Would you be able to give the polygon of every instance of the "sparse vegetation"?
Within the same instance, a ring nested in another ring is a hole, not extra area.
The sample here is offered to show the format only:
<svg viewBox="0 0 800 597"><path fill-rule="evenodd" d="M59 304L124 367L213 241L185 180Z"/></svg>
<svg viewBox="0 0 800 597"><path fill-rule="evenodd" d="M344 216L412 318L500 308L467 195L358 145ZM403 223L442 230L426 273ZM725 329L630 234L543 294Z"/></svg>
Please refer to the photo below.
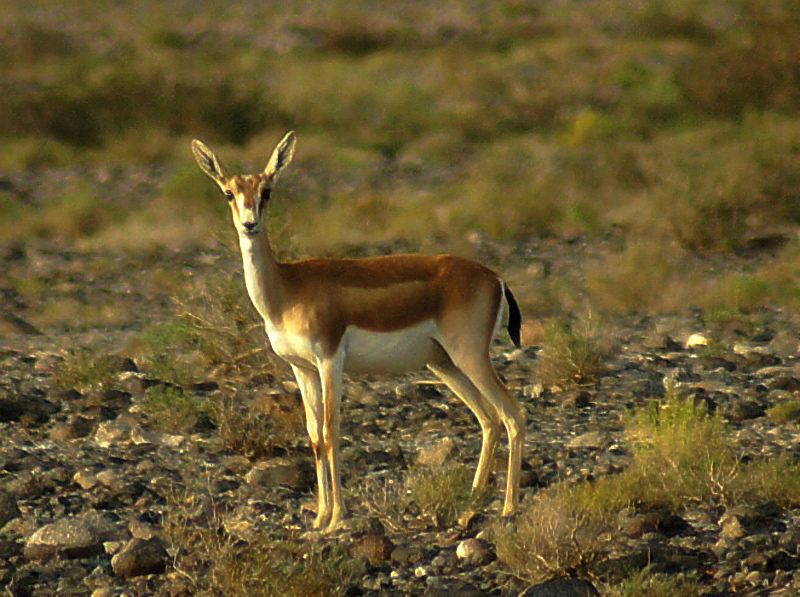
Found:
<svg viewBox="0 0 800 597"><path fill-rule="evenodd" d="M301 405L295 405L294 409L284 410L278 407L267 413L255 413L251 404L244 403L234 395L217 398L210 405L211 415L216 425L219 436L224 446L234 452L252 459L267 457L273 455L277 449L287 450L305 435L304 418Z"/></svg>
<svg viewBox="0 0 800 597"><path fill-rule="evenodd" d="M780 402L768 409L766 414L772 422L782 424L800 422L800 400L796 399L788 399Z"/></svg>
<svg viewBox="0 0 800 597"><path fill-rule="evenodd" d="M257 393L247 381L278 371L237 270L216 269L199 282L181 260L189 251L210 270L233 242L224 200L190 160L189 140L198 136L218 147L232 169L261 170L276 139L289 127L298 130L298 154L269 207L271 236L280 256L453 251L500 263L530 322L536 316L535 343L541 346L535 376L549 387L597 381L611 345L604 325L617 313L654 315L697 307L706 327L744 321L764 305L797 310L800 301L800 16L794 0L667 2L472 0L443 4L398 2L224 3L208 0L185 4L74 0L68 3L7 0L0 15L0 251L0 292L6 306L43 331L119 328L150 326L126 351L147 374L175 384L150 388L141 404L155 425L182 434L208 416L226 450L251 458L267 457L293 443L301 412L258 414L237 399ZM796 509L800 492L800 467L794 454L744 460L724 420L668 388L667 395L624 421L631 460L626 469L585 481L557 482L530 498L516 525L494 527L498 556L513 573L531 580L564 573L593 573L624 517L654 507L681 514L688 504L715 511L767 501ZM167 529L175 551L175 594L340 595L356 575L342 552L266 531L243 544L227 531L206 490L192 487L193 494L167 504ZM449 464L440 470L412 468L404 479L367 488L354 504L396 531L410 525L446 527L475 505L469 468ZM82 391L95 400L118 380L120 359L77 348L55 366L54 387ZM660 576L646 571L606 588L609 596L697 594L695 579ZM792 427L800 416L797 396L781 396L766 410L769 422ZM130 290L174 304L174 315L166 322L135 311L145 303ZM177 387L211 379L220 382L220 395L205 399ZM731 354L727 339L695 352L699 359ZM81 250L93 253L85 276L68 265ZM575 262L549 263L566 246ZM585 307L594 315L574 321L567 316ZM46 359L21 384L35 384ZM543 267L529 270L531 253Z"/></svg>
<svg viewBox="0 0 800 597"><path fill-rule="evenodd" d="M410 501L422 517L431 521L437 526L446 527L454 525L467 508L474 505L481 496L473 496L471 489L472 472L464 465L452 461L436 467L417 465L408 472L405 482Z"/></svg>
<svg viewBox="0 0 800 597"><path fill-rule="evenodd" d="M177 312L172 321L155 325L143 334L137 347L142 354L145 365L151 372L164 378L187 382L218 378L230 379L267 373L278 366L275 358L270 355L262 326L258 325L239 273L231 277L221 274L202 281L198 281L189 293L175 298Z"/></svg>
<svg viewBox="0 0 800 597"><path fill-rule="evenodd" d="M201 399L176 387L163 385L158 385L147 389L141 403L140 408L147 419L155 426L171 433L182 434L189 433L202 417L208 417L209 404Z"/></svg>
<svg viewBox="0 0 800 597"><path fill-rule="evenodd" d="M594 575L593 566L602 559L619 533L620 513L642 509L664 508L678 514L689 503L729 507L773 501L783 506L797 505L797 490L800 485L800 464L789 456L742 462L737 459L730 434L719 417L707 413L690 399L682 399L669 390L666 398L636 412L625 425L633 454L633 460L627 469L616 475L576 483L562 482L538 493L527 506L515 527L498 525L494 529L499 558L521 576L535 580L575 570Z"/></svg>
<svg viewBox="0 0 800 597"><path fill-rule="evenodd" d="M611 349L611 337L602 330L596 318L590 313L577 322L554 322L546 329L537 366L538 378L547 385L583 384L592 381L600 371Z"/></svg>
<svg viewBox="0 0 800 597"><path fill-rule="evenodd" d="M581 486L568 486L564 485L539 492L523 511L515 525L504 526L500 523L494 527L493 532L498 558L520 577L537 582L569 572L575 572L586 575L602 556L604 548L611 543L610 533L615 528L614 509L609 507L597 508L577 499Z"/></svg>
<svg viewBox="0 0 800 597"><path fill-rule="evenodd" d="M94 388L100 388L114 381L120 370L120 358L112 356L102 356L88 350L76 350L65 355L56 366L52 380L53 385L61 389L74 389L80 391L84 391Z"/></svg>
<svg viewBox="0 0 800 597"><path fill-rule="evenodd" d="M214 187L197 175L188 155L188 137L199 136L224 146L235 167L260 168L276 136L289 127L301 131L297 163L271 210L273 233L283 254L364 252L367 241L403 249L464 249L459 240L472 231L515 242L536 238L623 235L621 249L610 249L586 281L585 296L596 310L672 311L690 300L699 307L753 308L770 301L796 305L798 273L788 252L776 253L756 271L734 280L702 265L707 255L757 250L798 224L800 97L797 92L800 20L790 1L769 4L728 0L720 5L646 2L624 8L610 1L591 7L545 1L535 9L512 0L506 3L466 2L445 10L399 3L386 13L364 2L328 5L323 9L247 4L248 19L270 24L268 37L243 32L234 9L206 0L201 13L214 16L201 25L169 8L142 9L134 2L100 8L82 1L65 6L64 23L102 15L102 25L90 32L56 25L24 3L12 3L3 15L7 33L0 37L0 71L13 86L0 99L0 133L11 149L0 156L0 169L11 171L53 166L119 163L167 164L162 194L137 199L136 210L120 211L117 203L99 199L97 186L76 180L34 208L3 200L3 235L20 238L32 235L103 248L121 246L134 251L217 242L214 231L227 230L225 208Z"/></svg>
<svg viewBox="0 0 800 597"><path fill-rule="evenodd" d="M648 567L636 572L619 584L609 587L609 592L603 593L609 597L662 597L666 596L675 597L696 597L703 593L703 588L696 579L685 575L667 575L653 573L651 569Z"/></svg>
<svg viewBox="0 0 800 597"><path fill-rule="evenodd" d="M224 531L233 520L232 516L221 512L215 507L213 494L208 488L194 487L190 490L173 492L164 526L168 541L179 551L174 563L175 569L181 573L172 577L173 587L176 591L187 590L196 595L211 595L222 594L237 597L246 597L256 594L268 597L342 597L348 587L360 574L358 564L349 559L343 547L318 548L315 543L290 534L274 536L265 530L254 530L254 536L244 545L237 541L235 534Z"/></svg>

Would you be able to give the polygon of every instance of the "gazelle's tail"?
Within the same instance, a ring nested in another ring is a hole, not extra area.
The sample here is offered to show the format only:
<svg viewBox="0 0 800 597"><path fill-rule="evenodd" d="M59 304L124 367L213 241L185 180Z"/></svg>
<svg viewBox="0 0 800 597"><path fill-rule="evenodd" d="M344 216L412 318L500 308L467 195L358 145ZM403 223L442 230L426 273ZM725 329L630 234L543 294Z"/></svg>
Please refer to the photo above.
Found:
<svg viewBox="0 0 800 597"><path fill-rule="evenodd" d="M521 344L520 339L521 320L521 313L517 303L510 289L504 284L504 294L508 307L508 320L507 329L510 337L515 346L520 348Z"/></svg>

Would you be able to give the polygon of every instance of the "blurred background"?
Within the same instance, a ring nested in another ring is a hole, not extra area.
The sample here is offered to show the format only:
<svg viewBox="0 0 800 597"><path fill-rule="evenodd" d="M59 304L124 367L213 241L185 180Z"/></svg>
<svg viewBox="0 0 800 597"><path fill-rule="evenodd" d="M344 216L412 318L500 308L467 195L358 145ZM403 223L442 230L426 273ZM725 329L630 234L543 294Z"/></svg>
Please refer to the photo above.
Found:
<svg viewBox="0 0 800 597"><path fill-rule="evenodd" d="M232 170L259 171L286 129L299 133L296 157L271 205L272 238L284 257L326 254L360 255L394 251L454 251L505 268L527 311L542 318L586 302L597 311L663 312L691 306L719 310L800 304L797 227L800 222L800 6L793 0L459 0L426 3L400 0L255 1L5 0L0 27L0 243L9 259L30 241L106 256L123 254L136 261L230 245L232 236L225 203L193 162L188 143L196 136L214 148ZM4 282L22 299L42 289L19 275ZM576 272L563 278L547 273Z"/></svg>

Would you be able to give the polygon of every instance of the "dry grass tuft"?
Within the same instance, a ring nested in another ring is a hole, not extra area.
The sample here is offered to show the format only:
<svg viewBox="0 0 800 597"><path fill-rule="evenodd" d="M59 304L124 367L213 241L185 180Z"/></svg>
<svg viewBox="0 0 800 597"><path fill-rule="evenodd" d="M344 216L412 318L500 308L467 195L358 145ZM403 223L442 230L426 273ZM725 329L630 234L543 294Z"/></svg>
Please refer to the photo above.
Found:
<svg viewBox="0 0 800 597"><path fill-rule="evenodd" d="M611 533L614 528L613 513L609 511L593 511L585 507L585 504L574 499L574 490L568 486L560 486L539 493L527 504L526 508L513 526L496 525L492 532L499 560L506 564L518 576L536 582L567 573L587 574L601 557L604 547L610 544Z"/></svg>
<svg viewBox="0 0 800 597"><path fill-rule="evenodd" d="M280 409L274 409L268 414L254 412L252 404L246 404L234 394L215 399L210 406L211 416L216 425L218 434L223 444L227 449L251 459L273 456L277 450L286 451L297 442L297 438L305 437L304 416L301 405L297 405L295 411L287 411Z"/></svg>
<svg viewBox="0 0 800 597"><path fill-rule="evenodd" d="M363 572L349 558L344 548L338 545L321 545L290 534L278 537L256 529L246 542L226 532L227 521L235 521L235 516L215 501L210 487L193 487L180 491L172 490L168 497L164 528L167 539L175 549L174 572L169 578L174 594L224 595L234 597L249 597L253 595L268 597L342 597L347 589Z"/></svg>
<svg viewBox="0 0 800 597"><path fill-rule="evenodd" d="M612 342L608 333L602 329L598 318L589 313L580 320L574 322L556 323L550 324L545 331L541 350L537 362L537 376L543 384L550 386L560 386L574 384L584 384L590 382L599 374L612 349Z"/></svg>
<svg viewBox="0 0 800 597"><path fill-rule="evenodd" d="M475 505L480 496L473 496L471 489L472 474L467 466L451 462L436 467L418 465L409 470L405 483L410 502L423 518L432 521L436 527L444 528L453 526L464 511Z"/></svg>

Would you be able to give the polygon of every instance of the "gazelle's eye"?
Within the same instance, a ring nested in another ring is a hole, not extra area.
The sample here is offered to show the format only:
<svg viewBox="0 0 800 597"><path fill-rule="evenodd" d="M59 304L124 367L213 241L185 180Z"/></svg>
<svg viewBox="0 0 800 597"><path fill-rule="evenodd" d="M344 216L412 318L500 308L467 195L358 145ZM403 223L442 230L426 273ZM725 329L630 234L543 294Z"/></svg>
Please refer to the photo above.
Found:
<svg viewBox="0 0 800 597"><path fill-rule="evenodd" d="M260 193L260 200L262 203L268 201L270 197L271 190L270 188L265 186L261 188Z"/></svg>
<svg viewBox="0 0 800 597"><path fill-rule="evenodd" d="M225 190L225 195L226 199L230 202L233 201L234 197L234 195L232 191L228 190L226 192Z"/></svg>

